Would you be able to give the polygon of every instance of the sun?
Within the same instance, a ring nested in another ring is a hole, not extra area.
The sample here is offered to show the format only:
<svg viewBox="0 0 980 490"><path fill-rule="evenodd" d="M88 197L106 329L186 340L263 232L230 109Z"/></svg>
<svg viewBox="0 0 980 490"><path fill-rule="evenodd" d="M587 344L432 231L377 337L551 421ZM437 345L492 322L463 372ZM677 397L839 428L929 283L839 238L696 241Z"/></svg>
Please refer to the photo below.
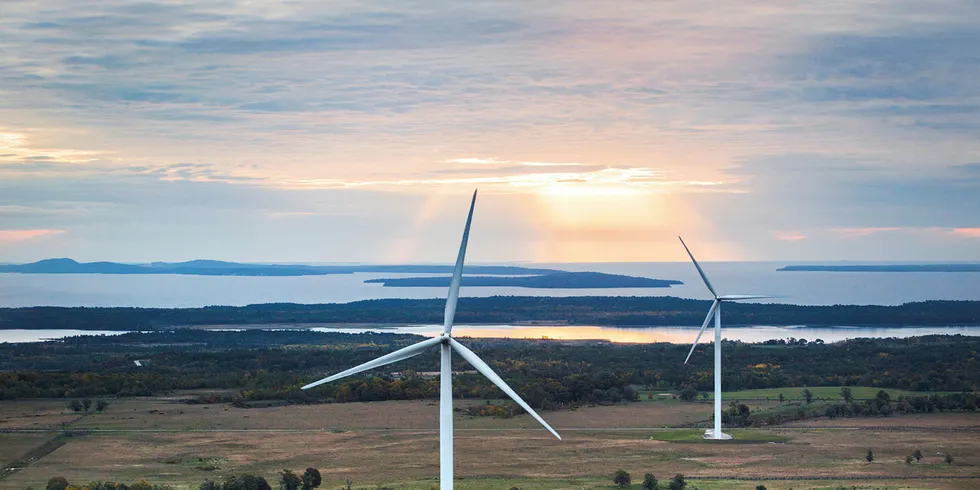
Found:
<svg viewBox="0 0 980 490"><path fill-rule="evenodd" d="M558 183L536 189L532 196L534 208L530 218L539 234L535 260L565 262L645 261L658 260L658 242L674 234L675 220L684 214L676 211L684 206L671 205L678 199L671 195L625 185L607 184Z"/></svg>

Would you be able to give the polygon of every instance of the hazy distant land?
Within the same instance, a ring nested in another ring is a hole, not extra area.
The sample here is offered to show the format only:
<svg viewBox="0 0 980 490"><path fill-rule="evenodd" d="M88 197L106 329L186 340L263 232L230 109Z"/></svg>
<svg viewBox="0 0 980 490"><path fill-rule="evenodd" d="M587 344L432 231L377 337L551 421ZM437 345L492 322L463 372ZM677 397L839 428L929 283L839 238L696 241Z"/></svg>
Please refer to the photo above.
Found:
<svg viewBox="0 0 980 490"><path fill-rule="evenodd" d="M903 265L795 265L787 266L777 269L777 271L802 272L980 272L980 264L907 264Z"/></svg>
<svg viewBox="0 0 980 490"><path fill-rule="evenodd" d="M267 264L241 263L210 260L197 260L177 263L155 262L147 264L128 264L112 262L99 262L81 263L69 258L56 258L26 264L8 265L0 265L0 273L43 274L137 274L141 275L154 274L168 274L218 276L301 276L364 273L451 273L454 267L447 265L337 265ZM536 275L563 272L554 269L530 268L515 266L477 266L467 265L464 270L471 274L504 275Z"/></svg>
<svg viewBox="0 0 980 490"><path fill-rule="evenodd" d="M12 265L0 265L0 273L41 274L102 274L135 275L168 274L210 276L307 276L364 273L395 273L446 274L452 272L453 267L446 265L330 265L326 266L277 264L253 264L206 260L198 260L176 263L155 262L148 264L129 264L110 262L81 263L67 258L44 260L28 264ZM465 273L483 275L463 277L462 285L470 287L516 287L550 289L564 288L577 289L629 288L665 288L683 283L679 281L590 272L567 272L553 269L531 268L516 266L465 266ZM368 279L364 283L379 283L386 287L449 287L450 276L439 277L420 277Z"/></svg>
<svg viewBox="0 0 980 490"><path fill-rule="evenodd" d="M466 287L516 287L546 289L592 289L615 288L667 288L673 285L684 284L680 281L658 279L592 272L556 272L548 274L516 277L500 276L496 277L486 276L463 276L461 284ZM365 280L364 283L379 283L386 287L449 287L451 277L440 277L382 278Z"/></svg>

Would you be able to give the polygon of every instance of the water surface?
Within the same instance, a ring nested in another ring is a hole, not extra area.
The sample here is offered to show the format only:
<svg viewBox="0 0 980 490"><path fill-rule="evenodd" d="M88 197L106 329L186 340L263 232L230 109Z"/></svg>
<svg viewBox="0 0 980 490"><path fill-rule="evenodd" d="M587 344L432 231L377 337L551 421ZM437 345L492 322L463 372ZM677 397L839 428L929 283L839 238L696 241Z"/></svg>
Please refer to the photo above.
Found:
<svg viewBox="0 0 980 490"><path fill-rule="evenodd" d="M274 302L313 303L340 303L368 299L393 298L446 298L445 288L390 288L362 282L370 278L425 276L418 274L390 274L359 273L346 275L287 277L61 274L50 275L0 274L0 307L47 306L67 306L198 307L212 305L243 305ZM871 304L893 305L913 301L936 300L980 300L980 273L901 273L777 272L777 268L791 263L741 262L708 262L703 266L720 294L763 294L784 296L771 301L806 305ZM537 266L574 271L591 271L680 280L686 284L669 288L641 289L535 289L508 287L462 288L462 297L483 297L497 295L542 296L674 296L705 299L710 297L690 263L606 263L602 264L533 264Z"/></svg>

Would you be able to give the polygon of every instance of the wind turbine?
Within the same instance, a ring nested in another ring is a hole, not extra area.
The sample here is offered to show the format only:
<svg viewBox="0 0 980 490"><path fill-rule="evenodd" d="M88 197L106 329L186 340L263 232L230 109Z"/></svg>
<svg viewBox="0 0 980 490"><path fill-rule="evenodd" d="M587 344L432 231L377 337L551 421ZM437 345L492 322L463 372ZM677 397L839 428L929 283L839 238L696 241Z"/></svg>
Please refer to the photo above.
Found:
<svg viewBox="0 0 980 490"><path fill-rule="evenodd" d="M445 308L443 333L437 337L414 344L302 387L304 390L358 373L419 355L431 347L439 345L441 354L440 390L440 490L453 490L453 445L452 374L451 353L454 348L467 361L532 416L557 438L561 439L557 432L548 424L482 360L476 354L453 338L451 332L458 299L465 253L477 194L475 190L472 200L450 286Z"/></svg>
<svg viewBox="0 0 980 490"><path fill-rule="evenodd" d="M681 237L678 237L688 254L707 288L712 294L714 299L702 326L685 361L686 365L713 316L715 325L714 334L714 428L706 430L704 439L726 440L733 439L730 435L722 432L721 425L722 398L721 381L721 306L722 302L756 299L771 298L771 296L753 295L718 295L701 267Z"/></svg>

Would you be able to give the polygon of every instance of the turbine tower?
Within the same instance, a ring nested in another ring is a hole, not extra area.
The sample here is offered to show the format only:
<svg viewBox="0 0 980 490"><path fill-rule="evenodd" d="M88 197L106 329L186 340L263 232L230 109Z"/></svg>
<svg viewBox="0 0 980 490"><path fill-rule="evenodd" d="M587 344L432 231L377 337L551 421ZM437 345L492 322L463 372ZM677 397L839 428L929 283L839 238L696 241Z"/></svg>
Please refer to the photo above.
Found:
<svg viewBox="0 0 980 490"><path fill-rule="evenodd" d="M431 347L440 346L441 356L440 389L440 490L453 490L453 444L452 375L451 354L453 349L533 417L557 438L561 439L557 432L548 424L482 360L476 354L453 338L451 332L458 299L465 254L477 193L474 192L450 286L445 308L443 333L437 337L414 344L302 387L304 390L358 373L419 355Z"/></svg>
<svg viewBox="0 0 980 490"><path fill-rule="evenodd" d="M678 237L688 254L707 288L711 293L714 299L701 328L684 363L687 364L697 344L712 318L714 318L714 428L706 430L703 438L707 439L724 440L733 439L730 435L723 433L721 426L722 397L721 382L721 307L722 302L756 299L771 298L771 296L751 295L718 295L701 267L681 237Z"/></svg>

